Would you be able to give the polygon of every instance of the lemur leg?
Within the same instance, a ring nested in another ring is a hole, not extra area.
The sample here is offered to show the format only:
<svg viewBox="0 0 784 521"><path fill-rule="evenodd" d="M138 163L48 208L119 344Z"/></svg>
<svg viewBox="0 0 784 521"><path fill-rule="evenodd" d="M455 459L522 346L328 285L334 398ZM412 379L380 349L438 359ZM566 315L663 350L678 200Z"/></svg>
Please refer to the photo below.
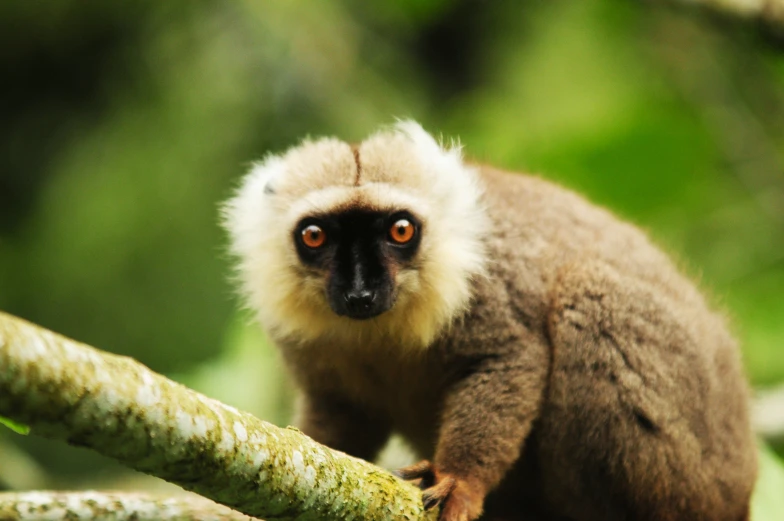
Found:
<svg viewBox="0 0 784 521"><path fill-rule="evenodd" d="M544 341L519 337L506 349L497 349L493 355L482 359L472 367L471 372L452 386L446 399L433 463L423 462L402 470L403 477L421 479L424 487L423 500L427 506L441 505L441 521L471 521L481 514L485 497L501 480L518 460L525 441L540 410L549 362L549 350Z"/></svg>
<svg viewBox="0 0 784 521"><path fill-rule="evenodd" d="M298 405L297 426L306 434L318 442L368 461L373 461L390 436L391 428L387 422L363 408L344 399L324 392L318 393L303 394Z"/></svg>
<svg viewBox="0 0 784 521"><path fill-rule="evenodd" d="M718 318L706 312L701 301L616 273L610 266L596 264L580 266L563 273L554 297L549 329L554 348L551 382L537 439L546 499L553 510L574 520L739 521L746 520L756 469L755 446L748 428L746 388L732 341Z"/></svg>

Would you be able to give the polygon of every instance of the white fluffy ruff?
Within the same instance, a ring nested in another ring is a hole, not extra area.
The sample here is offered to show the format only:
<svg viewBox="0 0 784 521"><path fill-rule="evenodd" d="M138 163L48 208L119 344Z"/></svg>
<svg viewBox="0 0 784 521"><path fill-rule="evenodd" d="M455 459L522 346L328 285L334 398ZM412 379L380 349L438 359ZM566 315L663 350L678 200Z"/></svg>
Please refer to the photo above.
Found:
<svg viewBox="0 0 784 521"><path fill-rule="evenodd" d="M463 163L459 147L443 148L415 122L404 121L367 139L359 147L362 180L356 185L357 168L350 145L335 139L308 140L281 155L272 155L253 167L234 196L224 207L224 223L231 237L231 250L238 260L237 273L245 299L273 338L304 342L319 340L332 343L370 345L382 342L416 350L428 345L470 306L472 279L483 274L485 259L484 237L489 224L481 203L481 189L476 170ZM361 206L386 211L408 210L423 222L421 244L412 264L395 275L397 298L392 308L376 318L362 321L338 316L330 309L326 297L327 275L301 265L292 239L296 224L306 216Z"/></svg>

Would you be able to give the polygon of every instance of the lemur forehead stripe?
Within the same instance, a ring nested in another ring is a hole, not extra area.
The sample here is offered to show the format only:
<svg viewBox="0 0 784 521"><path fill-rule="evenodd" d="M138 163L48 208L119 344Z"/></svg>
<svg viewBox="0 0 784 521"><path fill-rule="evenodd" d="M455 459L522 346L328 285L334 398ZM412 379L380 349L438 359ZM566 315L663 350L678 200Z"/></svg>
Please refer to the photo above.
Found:
<svg viewBox="0 0 784 521"><path fill-rule="evenodd" d="M356 166L356 176L354 186L360 186L360 180L362 169L360 159L360 155L359 146L355 144L350 145L353 155Z"/></svg>
<svg viewBox="0 0 784 521"><path fill-rule="evenodd" d="M408 211L420 220L426 219L429 212L426 202L415 196L392 185L381 183L365 183L358 186L351 186L333 187L309 192L307 197L287 204L285 212L290 216L289 222L294 223L305 217L318 215L322 216L339 213L351 208L381 212L387 214L402 210Z"/></svg>

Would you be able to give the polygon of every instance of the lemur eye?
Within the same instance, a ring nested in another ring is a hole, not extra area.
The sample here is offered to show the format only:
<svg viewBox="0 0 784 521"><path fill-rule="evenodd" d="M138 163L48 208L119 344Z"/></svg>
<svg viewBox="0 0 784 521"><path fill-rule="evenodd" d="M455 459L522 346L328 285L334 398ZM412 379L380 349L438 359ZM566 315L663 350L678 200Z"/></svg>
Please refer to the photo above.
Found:
<svg viewBox="0 0 784 521"><path fill-rule="evenodd" d="M316 225L312 224L302 229L301 236L302 241L307 247L315 249L320 247L326 242L326 235L322 228Z"/></svg>
<svg viewBox="0 0 784 521"><path fill-rule="evenodd" d="M396 243L401 244L406 244L414 237L415 229L414 225L408 219L398 219L391 227L389 231L390 238Z"/></svg>

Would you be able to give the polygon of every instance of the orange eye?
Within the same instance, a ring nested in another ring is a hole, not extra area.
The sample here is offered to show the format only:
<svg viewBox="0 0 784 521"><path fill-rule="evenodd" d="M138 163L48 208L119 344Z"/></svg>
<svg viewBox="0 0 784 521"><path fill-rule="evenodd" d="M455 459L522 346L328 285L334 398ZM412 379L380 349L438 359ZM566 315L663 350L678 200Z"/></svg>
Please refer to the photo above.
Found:
<svg viewBox="0 0 784 521"><path fill-rule="evenodd" d="M414 237L415 227L408 219L400 219L392 225L389 231L391 239L398 244L404 244L409 242Z"/></svg>
<svg viewBox="0 0 784 521"><path fill-rule="evenodd" d="M326 234L318 225L309 225L302 230L302 241L308 248L319 248L326 242Z"/></svg>

